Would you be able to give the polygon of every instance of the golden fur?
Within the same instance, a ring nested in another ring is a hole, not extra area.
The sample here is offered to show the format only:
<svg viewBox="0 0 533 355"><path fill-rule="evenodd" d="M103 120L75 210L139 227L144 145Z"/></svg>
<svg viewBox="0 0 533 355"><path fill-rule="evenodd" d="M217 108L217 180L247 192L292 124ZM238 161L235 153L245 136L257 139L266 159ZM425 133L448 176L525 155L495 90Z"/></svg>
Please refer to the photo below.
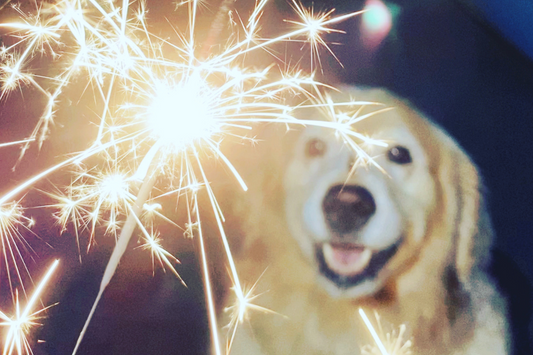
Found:
<svg viewBox="0 0 533 355"><path fill-rule="evenodd" d="M402 172L403 166L391 166L391 170L397 169L400 179L388 171L384 148L370 148L369 152L391 176L382 173L388 196L394 197L402 230L398 232L398 249L378 273L362 286L339 288L319 275L314 256L304 249L311 244L306 236L294 235L301 232L289 210L302 207L297 202L320 177L306 177L306 168L295 152L303 134L299 128L285 133L285 128L270 124L259 138L265 139L254 152L233 160L249 186L249 191L241 194L227 188L216 192L227 216L226 231L231 239L241 283L249 288L256 283L254 303L278 313L266 314L251 309L245 322L238 329L231 353L252 355L265 354L360 354L362 346L373 342L358 314L358 309L376 310L385 324L397 326L406 323L415 354L434 355L456 354L473 355L507 354L505 304L484 272L493 232L482 197L479 173L470 159L446 133L404 102L384 90L362 90L347 88L333 100L346 100L349 96L359 100L384 103L394 109L368 118L354 126L359 132L387 140L390 147L397 143L394 134L406 129L421 149L423 164L416 165L415 157L408 173ZM359 167L350 177L348 167L338 182L350 183L367 174L375 174L376 167ZM224 300L227 307L235 298L229 293ZM376 111L376 106L367 106L363 112ZM323 140L333 144L334 136L327 136ZM221 314L221 321L228 322L227 314ZM314 134L327 134L317 129Z"/></svg>

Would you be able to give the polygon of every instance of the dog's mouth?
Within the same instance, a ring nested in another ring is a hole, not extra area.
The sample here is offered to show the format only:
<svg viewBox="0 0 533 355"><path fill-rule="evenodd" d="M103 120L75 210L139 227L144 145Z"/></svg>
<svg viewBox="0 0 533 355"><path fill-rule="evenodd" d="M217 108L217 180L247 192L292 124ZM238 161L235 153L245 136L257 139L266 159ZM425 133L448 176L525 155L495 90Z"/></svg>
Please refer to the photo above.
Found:
<svg viewBox="0 0 533 355"><path fill-rule="evenodd" d="M325 263L331 271L335 272L338 276L350 277L361 273L367 266L371 258L372 254L371 250L360 245L344 243L326 243L322 245L322 253Z"/></svg>
<svg viewBox="0 0 533 355"><path fill-rule="evenodd" d="M327 243L319 243L315 245L315 253L319 268L320 273L336 284L340 288L346 289L355 286L365 280L376 276L381 269L396 252L398 248L398 243L394 244L386 249L375 251L361 244L349 243L338 243L331 242Z"/></svg>

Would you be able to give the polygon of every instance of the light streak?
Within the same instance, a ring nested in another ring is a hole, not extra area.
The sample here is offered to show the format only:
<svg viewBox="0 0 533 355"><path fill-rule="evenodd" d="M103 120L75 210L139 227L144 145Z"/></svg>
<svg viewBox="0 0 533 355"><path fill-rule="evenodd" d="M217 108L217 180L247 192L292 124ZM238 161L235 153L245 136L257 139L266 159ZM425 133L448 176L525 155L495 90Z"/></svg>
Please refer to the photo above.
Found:
<svg viewBox="0 0 533 355"><path fill-rule="evenodd" d="M377 333L372 325L365 312L361 309L359 309L359 313L368 329L370 332L377 346L382 354L383 355L390 355L386 349L383 343L377 334Z"/></svg>
<svg viewBox="0 0 533 355"><path fill-rule="evenodd" d="M403 323L399 328L398 332L394 331L384 334L385 342L382 339L378 334L363 309L359 308L359 313L371 335L377 347L370 346L366 346L362 348L363 355L410 355L412 343L410 339L404 339L406 331L406 327ZM382 333L384 333L381 327L380 319L376 311L375 316Z"/></svg>
<svg viewBox="0 0 533 355"><path fill-rule="evenodd" d="M24 238L21 229L29 231L34 224L34 220L24 215L24 209L19 202L12 202L12 203L0 205L0 252L5 265L12 297L14 297L12 280L10 271L13 265L16 277L21 285L23 285L23 277L20 268L16 266L16 259L24 260L22 252L19 247L20 243L23 248L31 250L31 246ZM26 264L24 262L23 266L26 271L28 271ZM24 294L25 289L23 288Z"/></svg>
<svg viewBox="0 0 533 355"><path fill-rule="evenodd" d="M0 28L10 30L12 43L0 50L0 97L6 99L11 91L31 86L44 95L47 105L21 151L21 160L33 141L40 147L48 140L53 144L52 125L72 83L86 77L86 95L92 95L97 108L98 131L89 148L35 175L0 197L0 211L8 211L16 197L44 178L62 169L76 167L71 184L65 188L56 187L56 192L44 192L56 201L52 206L58 210L54 214L63 232L69 223L74 228L80 249L80 233L87 229L90 234L88 249L92 245L99 226L105 226L105 233L115 235L117 242L104 273L97 296L74 350L77 351L103 292L111 280L135 229L139 227L146 243L143 245L162 266L168 267L181 279L173 265L177 260L160 245L157 231L148 231L142 220L145 206L152 206L150 195L160 176L165 176L179 186L166 190L161 196L174 193L187 201L186 236L198 235L213 344L216 353L221 354L198 205L197 194L201 191L207 193L220 234L238 302L233 334L248 309L262 309L250 302L256 296L243 290L223 226L224 218L202 165L202 156L210 154L216 156L226 165L242 188L247 189L245 182L219 147L226 135L239 135L238 130L250 130L252 123L275 122L290 125L316 125L331 128L366 162L373 162L360 144L385 144L358 133L352 125L368 116L359 116L356 107L368 104L354 101L335 103L322 92L327 86L291 67L285 73L272 65L257 69L241 68L246 55L263 50L267 53L273 45L290 40L311 44L312 66L315 60L320 62L318 51L320 46L333 53L321 35L337 31L333 25L357 15L353 13L337 16L331 11L316 14L293 0L292 4L300 20L285 20L297 28L277 37L264 39L260 35L260 22L267 0L258 1L250 17L239 26L232 24L233 32L223 45L216 36L210 36L209 43L198 43L195 33L206 29L198 29L198 7L207 3L196 0L185 1L176 5L187 5L189 17L188 33L175 32L180 40L163 39L151 33L145 17L147 10L144 0L137 2L137 11L131 10L131 1L58 0L50 5L43 1L31 16L17 6L13 7L21 18L21 22L1 23ZM27 221L20 210L16 213L5 212L0 233L5 258L14 253L13 238L24 240L16 227ZM325 112L324 121L296 119L295 111L310 108ZM36 56L50 56L53 62L46 68L58 74L39 73ZM283 96L302 96L303 105L287 105ZM146 211L174 224L160 212L148 207ZM211 47L219 43L221 48L211 54ZM230 6L225 1L221 10Z"/></svg>
<svg viewBox="0 0 533 355"><path fill-rule="evenodd" d="M24 143L28 143L34 141L34 139L27 139L23 140L15 141L12 142L0 143L0 148L3 147L14 145L22 144Z"/></svg>

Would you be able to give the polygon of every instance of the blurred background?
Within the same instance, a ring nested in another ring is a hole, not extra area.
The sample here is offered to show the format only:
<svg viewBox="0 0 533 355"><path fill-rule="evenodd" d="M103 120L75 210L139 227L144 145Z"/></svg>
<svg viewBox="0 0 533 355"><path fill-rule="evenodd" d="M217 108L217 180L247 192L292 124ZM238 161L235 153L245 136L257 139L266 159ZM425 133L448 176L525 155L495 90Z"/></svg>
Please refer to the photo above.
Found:
<svg viewBox="0 0 533 355"><path fill-rule="evenodd" d="M406 98L441 125L455 137L478 165L484 178L496 236L492 271L509 299L513 335L515 342L514 354L531 354L530 341L533 336L531 325L533 268L533 115L533 3L528 0L413 0L322 1L303 1L317 11L335 8L335 15L367 8L367 13L338 24L345 34L331 33L326 39L339 62L325 51L321 53L322 66L316 72L329 82L385 87ZM98 309L79 354L207 354L209 346L204 301L195 242L182 238L183 231L162 227L162 235L177 235L168 247L182 262L176 267L187 283L187 289L170 273L153 272L149 253L132 247L126 254ZM29 241L39 255L61 257L61 266L56 276L54 289L46 296L51 302L61 302L49 310L37 338L47 340L33 347L36 354L70 354L97 292L100 278L114 244L112 238L102 240L79 264L75 236L67 233L59 237L58 228L49 223L38 223L34 232L41 237ZM61 149L45 143L41 152L31 151L15 172L11 170L19 154L18 148L2 148L0 155L1 192L7 191L32 173L64 158L64 153L86 148L88 131L77 128L71 121L58 119L55 135L61 142ZM44 105L41 99L32 99L32 93L15 93L1 103L0 118L0 142L27 137ZM164 37L173 31L169 23L186 30L186 8L176 8L176 1L147 0L153 31ZM284 0L270 3L262 20L264 36L274 35L280 31L280 19L298 19L291 6ZM200 13L200 22L208 29L220 1L212 1ZM237 0L234 4L243 18L247 18L253 6L253 1ZM287 52L294 58L310 58L298 44L287 44ZM43 205L43 196L32 192L27 195L25 205ZM33 210L33 214L39 222L49 219L50 210ZM62 115L69 116L84 115L67 103ZM15 15L6 6L0 15L3 20ZM42 262L36 261L29 269L43 270ZM44 182L37 188L48 189L52 186ZM172 201L168 201L167 211L172 211ZM152 20L167 18L156 24Z"/></svg>

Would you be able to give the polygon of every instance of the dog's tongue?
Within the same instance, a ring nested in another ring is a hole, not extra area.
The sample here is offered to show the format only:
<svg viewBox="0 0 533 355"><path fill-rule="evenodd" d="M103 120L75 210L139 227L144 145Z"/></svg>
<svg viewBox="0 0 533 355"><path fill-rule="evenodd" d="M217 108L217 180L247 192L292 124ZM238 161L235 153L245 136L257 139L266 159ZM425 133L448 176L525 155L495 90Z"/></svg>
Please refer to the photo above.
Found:
<svg viewBox="0 0 533 355"><path fill-rule="evenodd" d="M370 249L361 246L357 246L350 244L333 244L327 243L323 245L323 254L326 263L331 270L340 275L349 277L358 274L364 270L369 263L372 253Z"/></svg>

